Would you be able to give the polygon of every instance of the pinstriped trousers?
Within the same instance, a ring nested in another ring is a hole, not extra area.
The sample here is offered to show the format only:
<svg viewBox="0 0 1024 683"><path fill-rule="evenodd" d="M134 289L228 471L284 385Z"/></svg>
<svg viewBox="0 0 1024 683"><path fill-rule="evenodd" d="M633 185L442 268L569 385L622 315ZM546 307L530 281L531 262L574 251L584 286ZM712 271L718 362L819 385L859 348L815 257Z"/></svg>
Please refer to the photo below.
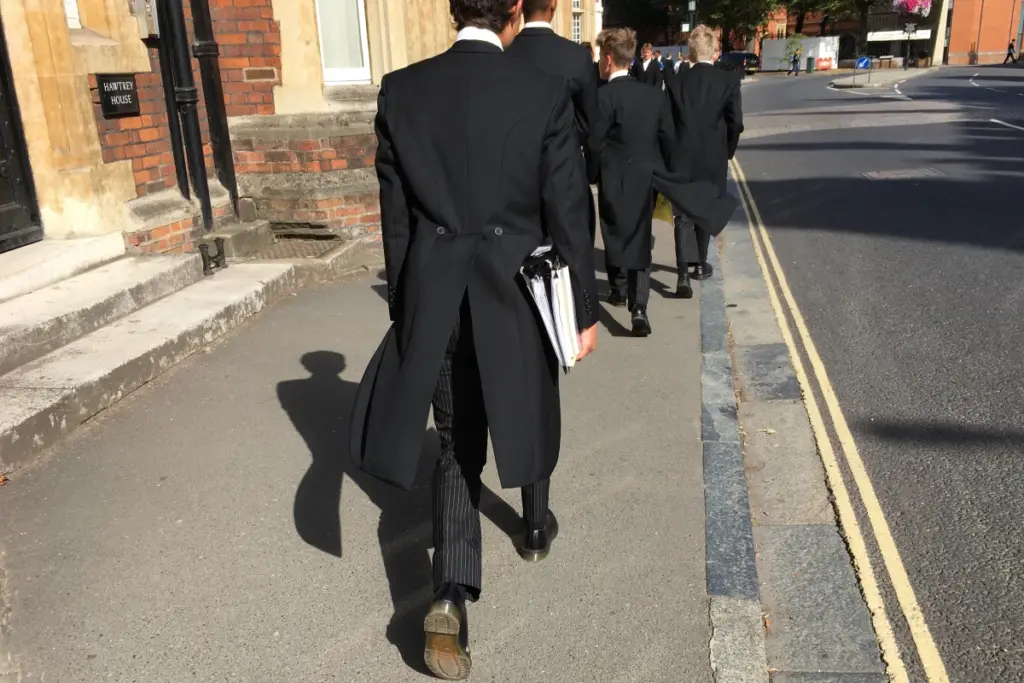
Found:
<svg viewBox="0 0 1024 683"><path fill-rule="evenodd" d="M606 270L610 287L621 294L625 288L629 311L637 305L648 306L650 291L650 268L639 270L626 270L606 263Z"/></svg>
<svg viewBox="0 0 1024 683"><path fill-rule="evenodd" d="M435 592L443 583L462 584L472 600L478 599L482 585L482 540L479 510L482 487L481 474L486 461L488 429L481 382L474 345L468 300L464 299L444 356L432 400L434 420L440 443L440 455L432 479L433 513L433 580ZM544 523L548 507L549 479L522 488L524 516L530 526Z"/></svg>

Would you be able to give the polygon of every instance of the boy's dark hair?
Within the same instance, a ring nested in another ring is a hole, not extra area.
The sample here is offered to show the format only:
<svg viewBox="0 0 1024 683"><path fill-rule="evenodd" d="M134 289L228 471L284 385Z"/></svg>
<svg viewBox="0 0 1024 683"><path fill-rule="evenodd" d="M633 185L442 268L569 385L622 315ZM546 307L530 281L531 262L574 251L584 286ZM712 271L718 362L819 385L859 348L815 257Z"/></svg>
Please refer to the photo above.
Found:
<svg viewBox="0 0 1024 683"><path fill-rule="evenodd" d="M516 0L450 0L450 12L458 30L468 27L484 28L499 34L509 23Z"/></svg>
<svg viewBox="0 0 1024 683"><path fill-rule="evenodd" d="M552 0L523 0L522 11L524 17L528 20L535 14L548 11L551 6Z"/></svg>

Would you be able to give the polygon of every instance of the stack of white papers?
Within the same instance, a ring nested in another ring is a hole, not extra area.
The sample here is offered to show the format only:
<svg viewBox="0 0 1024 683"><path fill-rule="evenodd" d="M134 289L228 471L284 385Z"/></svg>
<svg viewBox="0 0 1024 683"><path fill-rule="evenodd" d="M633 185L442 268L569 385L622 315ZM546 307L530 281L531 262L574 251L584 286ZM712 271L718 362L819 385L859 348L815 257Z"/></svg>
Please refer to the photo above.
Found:
<svg viewBox="0 0 1024 683"><path fill-rule="evenodd" d="M549 340L561 366L566 374L573 367L580 352L579 333L576 321L575 306L568 267L561 262L556 255L552 253L550 245L544 245L532 253L532 263L520 269L543 322Z"/></svg>

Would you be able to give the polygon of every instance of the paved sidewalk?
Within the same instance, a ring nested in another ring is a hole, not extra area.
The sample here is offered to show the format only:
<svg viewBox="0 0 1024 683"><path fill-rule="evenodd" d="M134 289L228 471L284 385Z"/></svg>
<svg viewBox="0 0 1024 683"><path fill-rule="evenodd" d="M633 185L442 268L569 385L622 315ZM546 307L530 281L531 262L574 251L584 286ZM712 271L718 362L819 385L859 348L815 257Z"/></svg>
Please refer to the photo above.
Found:
<svg viewBox="0 0 1024 683"><path fill-rule="evenodd" d="M422 614L429 597L429 489L422 486L409 496L359 478L344 477L345 420L355 384L387 324L380 279L371 278L302 291L102 414L37 463L17 473L0 492L0 672L14 670L13 681L321 681L399 682L421 680ZM501 491L489 467L485 526L484 599L471 609L475 681L710 682L710 627L705 575L705 540L700 431L700 339L698 302L662 298L660 291L674 286L675 272L658 271L650 309L655 335L643 341L624 336L628 316L619 308L605 314L598 353L564 381L564 449L552 496L563 529L550 558L537 566L521 562L508 539L518 524L519 491ZM659 223L656 262L671 263L671 231Z"/></svg>

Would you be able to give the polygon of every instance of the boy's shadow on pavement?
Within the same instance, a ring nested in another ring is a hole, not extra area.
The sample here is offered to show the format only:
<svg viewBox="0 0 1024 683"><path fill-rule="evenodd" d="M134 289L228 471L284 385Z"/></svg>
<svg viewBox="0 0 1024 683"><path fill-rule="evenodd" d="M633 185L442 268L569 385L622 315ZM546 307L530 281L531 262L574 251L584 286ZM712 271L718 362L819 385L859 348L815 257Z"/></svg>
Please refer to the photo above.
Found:
<svg viewBox="0 0 1024 683"><path fill-rule="evenodd" d="M343 480L347 478L355 483L380 511L378 538L394 610L394 614L387 628L387 638L399 651L406 664L420 673L428 673L423 662L423 640L422 619L432 599L432 570L428 551L432 543L430 477L439 453L438 438L435 429L428 430L415 487L407 492L368 476L358 470L348 452L350 415L358 384L340 378L346 367L345 356L329 351L315 351L304 355L301 360L311 377L280 382L277 388L279 402L310 449L312 462L297 489L293 509L296 530L301 538L313 547L341 559L343 555L340 509ZM481 512L512 539L521 530L521 517L515 510L485 486L481 498Z"/></svg>

